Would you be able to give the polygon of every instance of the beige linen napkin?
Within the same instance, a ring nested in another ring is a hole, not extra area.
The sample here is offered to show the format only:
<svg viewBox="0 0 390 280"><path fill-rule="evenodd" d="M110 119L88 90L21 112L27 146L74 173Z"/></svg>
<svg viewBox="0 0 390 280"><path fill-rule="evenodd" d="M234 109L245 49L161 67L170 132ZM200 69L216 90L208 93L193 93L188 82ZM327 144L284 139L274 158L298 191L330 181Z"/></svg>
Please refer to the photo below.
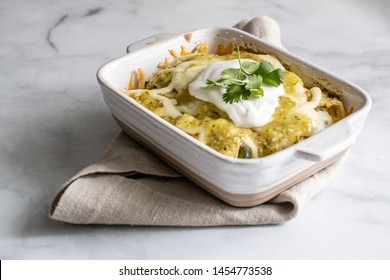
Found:
<svg viewBox="0 0 390 280"><path fill-rule="evenodd" d="M121 131L99 162L83 169L66 183L53 199L50 210L50 217L56 220L78 224L104 224L170 226L212 226L235 225L256 225L281 223L295 217L301 208L313 197L323 189L342 167L343 158L335 163L280 194L268 202L258 206L249 208L236 208L221 201L205 191L169 167L157 157ZM250 20L244 20L233 26L265 39L276 45L281 46L279 27L275 21L267 17L260 17Z"/></svg>

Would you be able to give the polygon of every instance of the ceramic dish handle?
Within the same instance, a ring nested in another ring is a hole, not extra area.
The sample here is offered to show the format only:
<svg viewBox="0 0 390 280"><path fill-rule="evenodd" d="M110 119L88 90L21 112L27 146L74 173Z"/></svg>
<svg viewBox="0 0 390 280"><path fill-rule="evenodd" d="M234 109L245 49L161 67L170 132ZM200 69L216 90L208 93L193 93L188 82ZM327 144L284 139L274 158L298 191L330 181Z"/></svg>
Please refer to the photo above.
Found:
<svg viewBox="0 0 390 280"><path fill-rule="evenodd" d="M351 126L347 123L348 124L340 127L335 126L327 128L325 131L318 133L316 139L309 138L302 142L297 149L295 156L309 160L317 162L322 161L332 156L342 152L346 150L351 147L356 140L356 134Z"/></svg>
<svg viewBox="0 0 390 280"><path fill-rule="evenodd" d="M169 39L175 36L176 36L176 34L170 33L161 33L136 42L129 45L126 49L127 53L133 52L137 50L141 49L149 45L157 43L160 43Z"/></svg>

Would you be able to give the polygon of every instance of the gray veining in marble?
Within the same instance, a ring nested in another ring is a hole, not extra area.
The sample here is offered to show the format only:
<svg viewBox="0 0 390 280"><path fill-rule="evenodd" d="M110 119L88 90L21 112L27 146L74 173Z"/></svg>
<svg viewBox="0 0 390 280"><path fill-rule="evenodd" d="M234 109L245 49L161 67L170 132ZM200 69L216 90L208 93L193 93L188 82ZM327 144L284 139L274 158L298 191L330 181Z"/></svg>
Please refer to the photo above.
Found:
<svg viewBox="0 0 390 280"><path fill-rule="evenodd" d="M161 1L127 1L113 0L105 1L1 0L0 5L0 227L0 259L218 259L390 259L390 92L390 1L382 0L360 1L300 1L200 0L193 2L173 0ZM124 53L127 45L140 39L159 33L179 33L205 26L231 26L241 19L267 14L280 22L283 42L290 51L359 85L369 92L373 101L373 107L358 140L351 150L345 167L327 189L313 199L295 220L276 226L208 228L163 228L80 226L59 223L48 218L48 208L50 201L62 183L79 170L97 160L118 131L117 127L103 101L95 76L96 71L103 63Z"/></svg>

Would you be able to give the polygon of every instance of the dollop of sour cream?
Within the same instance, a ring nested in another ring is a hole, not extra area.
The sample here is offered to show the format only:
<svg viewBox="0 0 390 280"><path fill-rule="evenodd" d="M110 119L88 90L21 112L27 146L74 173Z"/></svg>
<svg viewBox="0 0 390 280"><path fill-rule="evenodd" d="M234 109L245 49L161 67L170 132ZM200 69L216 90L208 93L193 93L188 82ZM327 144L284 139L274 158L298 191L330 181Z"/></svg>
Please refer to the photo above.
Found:
<svg viewBox="0 0 390 280"><path fill-rule="evenodd" d="M279 96L284 94L285 92L283 84L276 87L265 85L261 85L264 92L264 96L254 96L236 103L227 103L223 101L223 95L226 91L226 87L212 87L204 89L207 79L214 80L220 79L223 71L228 68L240 68L238 59L233 60L219 61L207 66L189 86L189 93L196 98L213 104L227 113L234 124L240 127L247 128L261 127L271 121L272 116L275 110L279 105ZM240 61L253 61L248 59L243 59Z"/></svg>

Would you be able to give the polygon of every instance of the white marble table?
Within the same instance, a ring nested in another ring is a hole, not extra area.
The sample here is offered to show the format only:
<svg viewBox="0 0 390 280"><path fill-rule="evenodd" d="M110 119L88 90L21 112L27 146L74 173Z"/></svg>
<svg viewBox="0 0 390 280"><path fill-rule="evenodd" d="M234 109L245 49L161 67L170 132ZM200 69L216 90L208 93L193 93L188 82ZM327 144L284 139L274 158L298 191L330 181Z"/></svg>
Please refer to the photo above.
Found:
<svg viewBox="0 0 390 280"><path fill-rule="evenodd" d="M390 49L390 2L377 0L345 1L236 1L232 0L218 1L203 0L193 1L121 1L117 0L101 1L1 0L0 5L0 227L0 259L218 259L390 259ZM358 84L369 92L373 101L373 107L358 141L353 147L343 170L326 190L313 199L295 220L276 226L203 228L189 228L78 226L53 221L48 218L49 203L61 184L80 169L96 161L116 134L118 129L103 101L95 76L97 68L105 62L123 54L127 45L139 39L163 32L182 32L205 26L230 26L241 19L266 14L280 22L284 44L293 52Z"/></svg>

